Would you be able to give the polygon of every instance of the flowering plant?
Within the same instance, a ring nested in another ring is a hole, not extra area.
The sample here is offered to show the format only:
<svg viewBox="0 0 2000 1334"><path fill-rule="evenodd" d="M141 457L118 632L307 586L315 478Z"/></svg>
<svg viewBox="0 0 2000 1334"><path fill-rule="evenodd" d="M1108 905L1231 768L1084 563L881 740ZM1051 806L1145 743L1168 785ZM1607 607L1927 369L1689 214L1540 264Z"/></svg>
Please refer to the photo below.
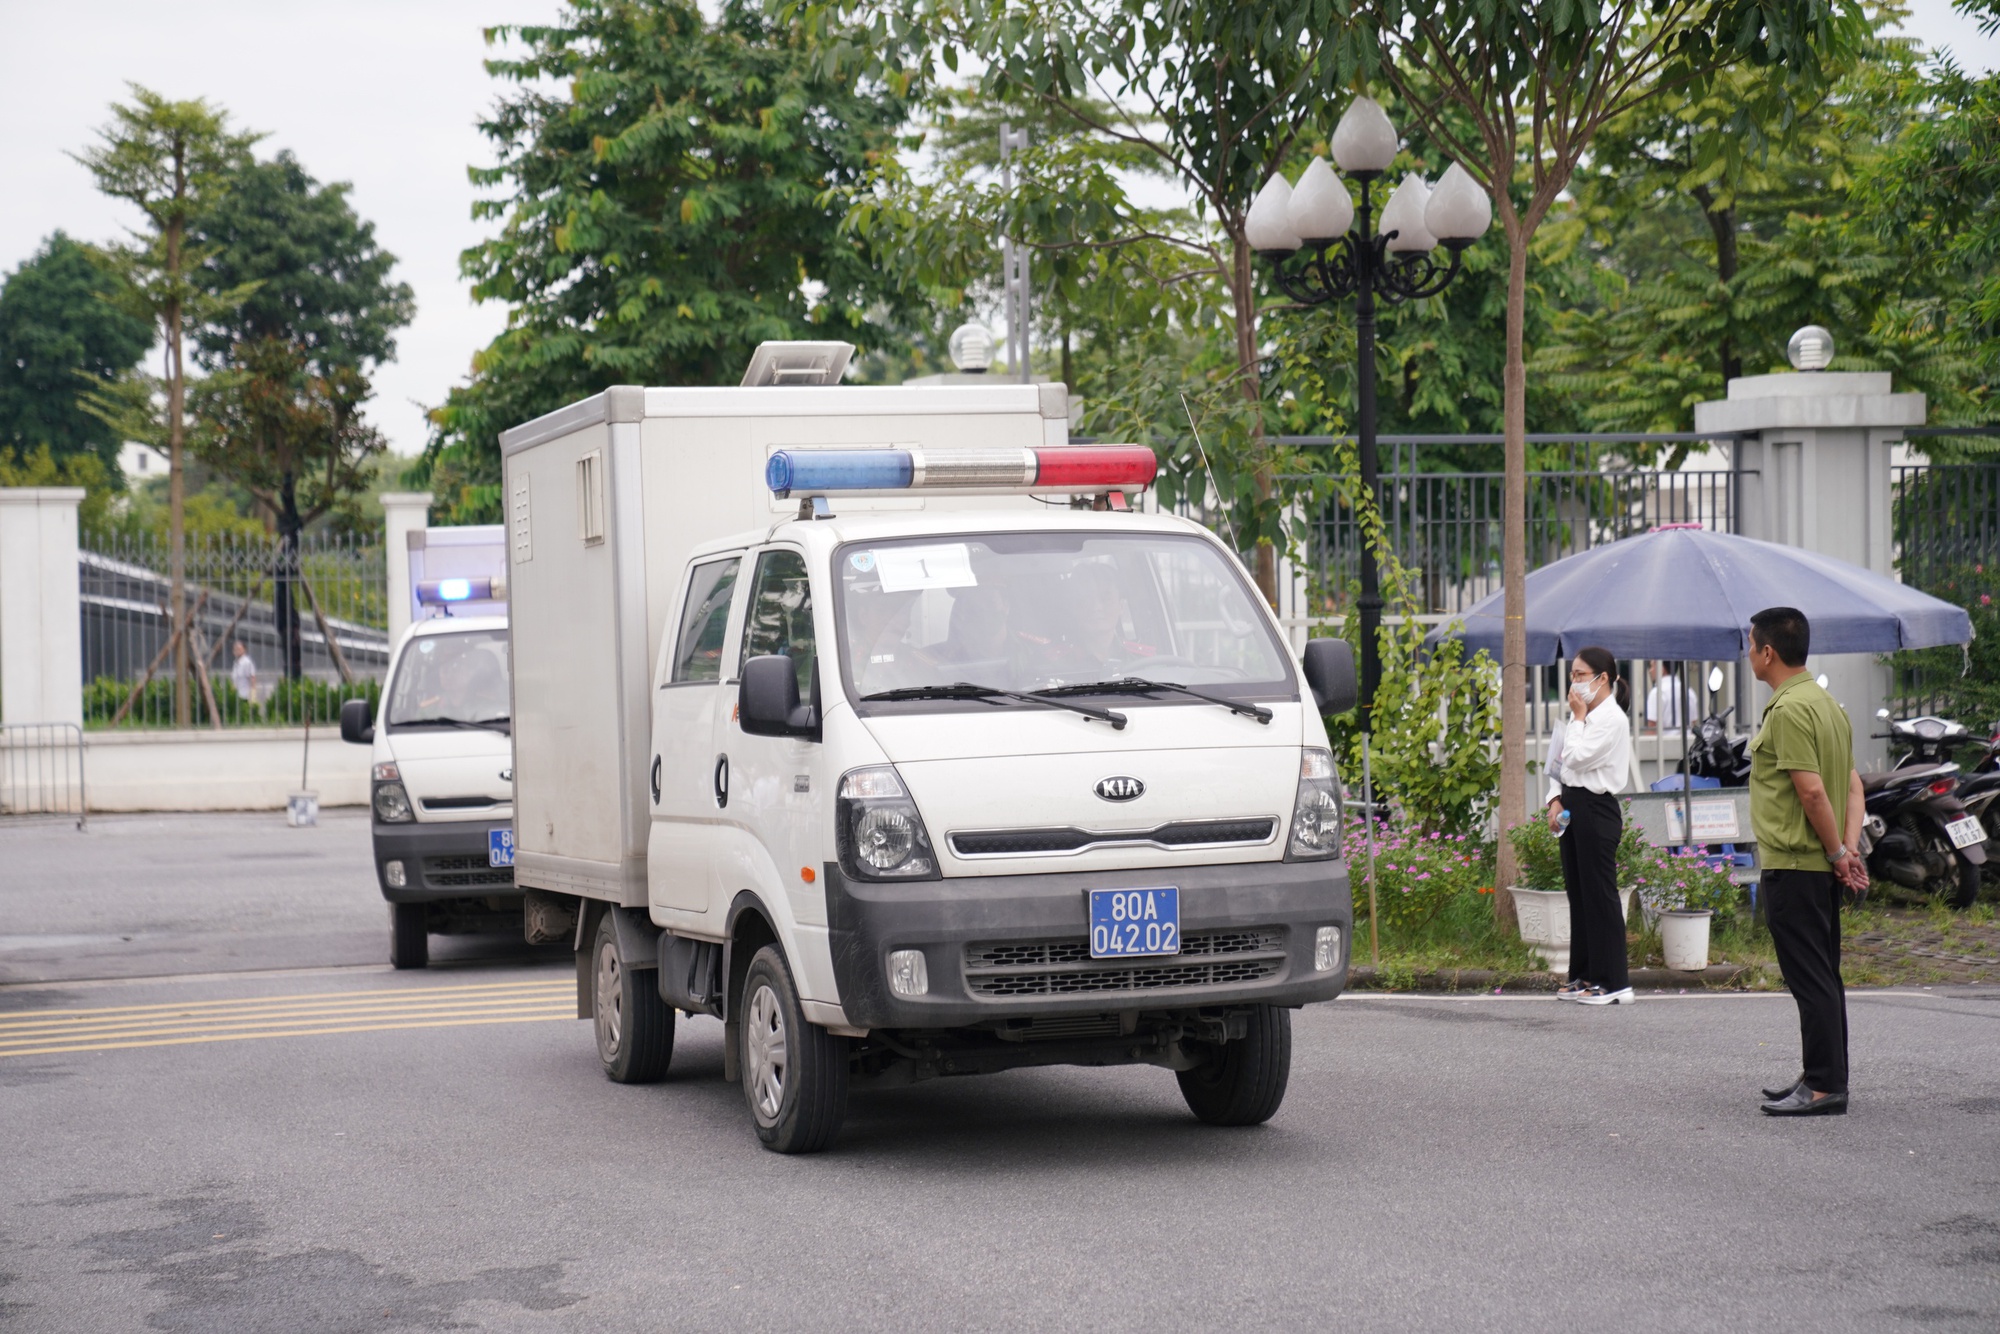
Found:
<svg viewBox="0 0 2000 1334"><path fill-rule="evenodd" d="M1508 837L1515 853L1521 888L1544 891L1562 891L1565 887L1561 858L1561 846L1557 836L1548 828L1544 812L1509 830Z"/></svg>
<svg viewBox="0 0 2000 1334"><path fill-rule="evenodd" d="M1630 883L1646 906L1656 911L1693 911L1706 910L1722 913L1731 910L1737 902L1738 890L1725 872L1714 867L1702 853L1649 848L1650 855L1636 861Z"/></svg>
<svg viewBox="0 0 2000 1334"><path fill-rule="evenodd" d="M1391 928L1414 926L1430 920L1455 896L1487 891L1491 884L1490 849L1467 835L1398 830L1383 821L1374 831L1377 896L1382 925ZM1365 918L1368 909L1365 885L1369 831L1364 823L1348 830L1344 849L1353 881L1356 919Z"/></svg>

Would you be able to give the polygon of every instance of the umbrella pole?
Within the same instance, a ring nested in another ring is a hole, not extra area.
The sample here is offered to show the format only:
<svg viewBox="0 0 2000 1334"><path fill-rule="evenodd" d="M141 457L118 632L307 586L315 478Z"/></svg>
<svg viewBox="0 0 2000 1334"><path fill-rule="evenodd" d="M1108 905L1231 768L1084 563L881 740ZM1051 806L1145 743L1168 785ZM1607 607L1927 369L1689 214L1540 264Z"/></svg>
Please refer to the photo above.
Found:
<svg viewBox="0 0 2000 1334"><path fill-rule="evenodd" d="M1372 796L1372 776L1370 758L1370 733L1364 730L1361 735L1364 785L1364 817L1367 828L1367 880L1370 928L1371 966L1379 972L1379 939L1376 880L1376 863L1374 841L1376 832Z"/></svg>
<svg viewBox="0 0 2000 1334"><path fill-rule="evenodd" d="M1673 684L1677 697L1677 711L1680 715L1682 745L1680 763L1682 780L1683 830L1683 847L1685 851L1692 851L1691 792L1691 777L1689 759L1690 738L1688 696L1688 661L1682 660L1682 677Z"/></svg>

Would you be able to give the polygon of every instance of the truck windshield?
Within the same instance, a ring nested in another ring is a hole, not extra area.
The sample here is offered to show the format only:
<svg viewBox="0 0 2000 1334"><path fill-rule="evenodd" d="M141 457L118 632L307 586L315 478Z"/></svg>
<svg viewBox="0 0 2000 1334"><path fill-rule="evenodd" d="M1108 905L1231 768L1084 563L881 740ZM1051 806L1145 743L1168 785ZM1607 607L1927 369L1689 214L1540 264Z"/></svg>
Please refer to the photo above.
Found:
<svg viewBox="0 0 2000 1334"><path fill-rule="evenodd" d="M510 721L510 681L507 633L502 629L418 636L403 653L391 691L387 717L390 727L504 726Z"/></svg>
<svg viewBox="0 0 2000 1334"><path fill-rule="evenodd" d="M1031 532L846 545L837 554L843 663L856 698L961 683L1025 692L1138 677L1193 686L1232 697L1294 693L1288 654L1252 601L1255 592L1226 556L1204 540L1163 534L1097 535Z"/></svg>

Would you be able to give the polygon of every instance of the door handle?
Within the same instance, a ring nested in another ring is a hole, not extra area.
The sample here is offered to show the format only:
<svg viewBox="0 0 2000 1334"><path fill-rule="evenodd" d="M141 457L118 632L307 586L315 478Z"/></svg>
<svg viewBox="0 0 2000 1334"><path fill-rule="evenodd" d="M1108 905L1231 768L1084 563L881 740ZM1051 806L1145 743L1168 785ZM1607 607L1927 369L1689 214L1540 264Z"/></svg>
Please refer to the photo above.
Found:
<svg viewBox="0 0 2000 1334"><path fill-rule="evenodd" d="M661 775L662 761L660 755L653 756L650 777L650 787L653 804L659 804L661 796Z"/></svg>
<svg viewBox="0 0 2000 1334"><path fill-rule="evenodd" d="M713 785L716 802L719 808L726 808L728 800L728 775L729 761L728 756L724 753L717 756L713 778Z"/></svg>

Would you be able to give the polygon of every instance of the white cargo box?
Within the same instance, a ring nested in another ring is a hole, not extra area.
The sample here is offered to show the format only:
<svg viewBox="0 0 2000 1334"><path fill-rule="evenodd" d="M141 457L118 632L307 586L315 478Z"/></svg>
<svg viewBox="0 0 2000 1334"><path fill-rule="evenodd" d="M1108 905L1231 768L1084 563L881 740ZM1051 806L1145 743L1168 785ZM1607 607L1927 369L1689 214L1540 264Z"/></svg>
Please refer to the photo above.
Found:
<svg viewBox="0 0 2000 1334"><path fill-rule="evenodd" d="M659 641L677 600L686 556L695 545L783 521L797 513L797 500L776 500L765 484L765 463L774 450L869 446L926 448L1060 446L1069 443L1065 387L999 382L990 385L679 388L616 387L502 434L511 616L517 885L611 900L631 907L645 906L651 675ZM1031 497L913 495L843 500L843 510L1039 506Z"/></svg>

